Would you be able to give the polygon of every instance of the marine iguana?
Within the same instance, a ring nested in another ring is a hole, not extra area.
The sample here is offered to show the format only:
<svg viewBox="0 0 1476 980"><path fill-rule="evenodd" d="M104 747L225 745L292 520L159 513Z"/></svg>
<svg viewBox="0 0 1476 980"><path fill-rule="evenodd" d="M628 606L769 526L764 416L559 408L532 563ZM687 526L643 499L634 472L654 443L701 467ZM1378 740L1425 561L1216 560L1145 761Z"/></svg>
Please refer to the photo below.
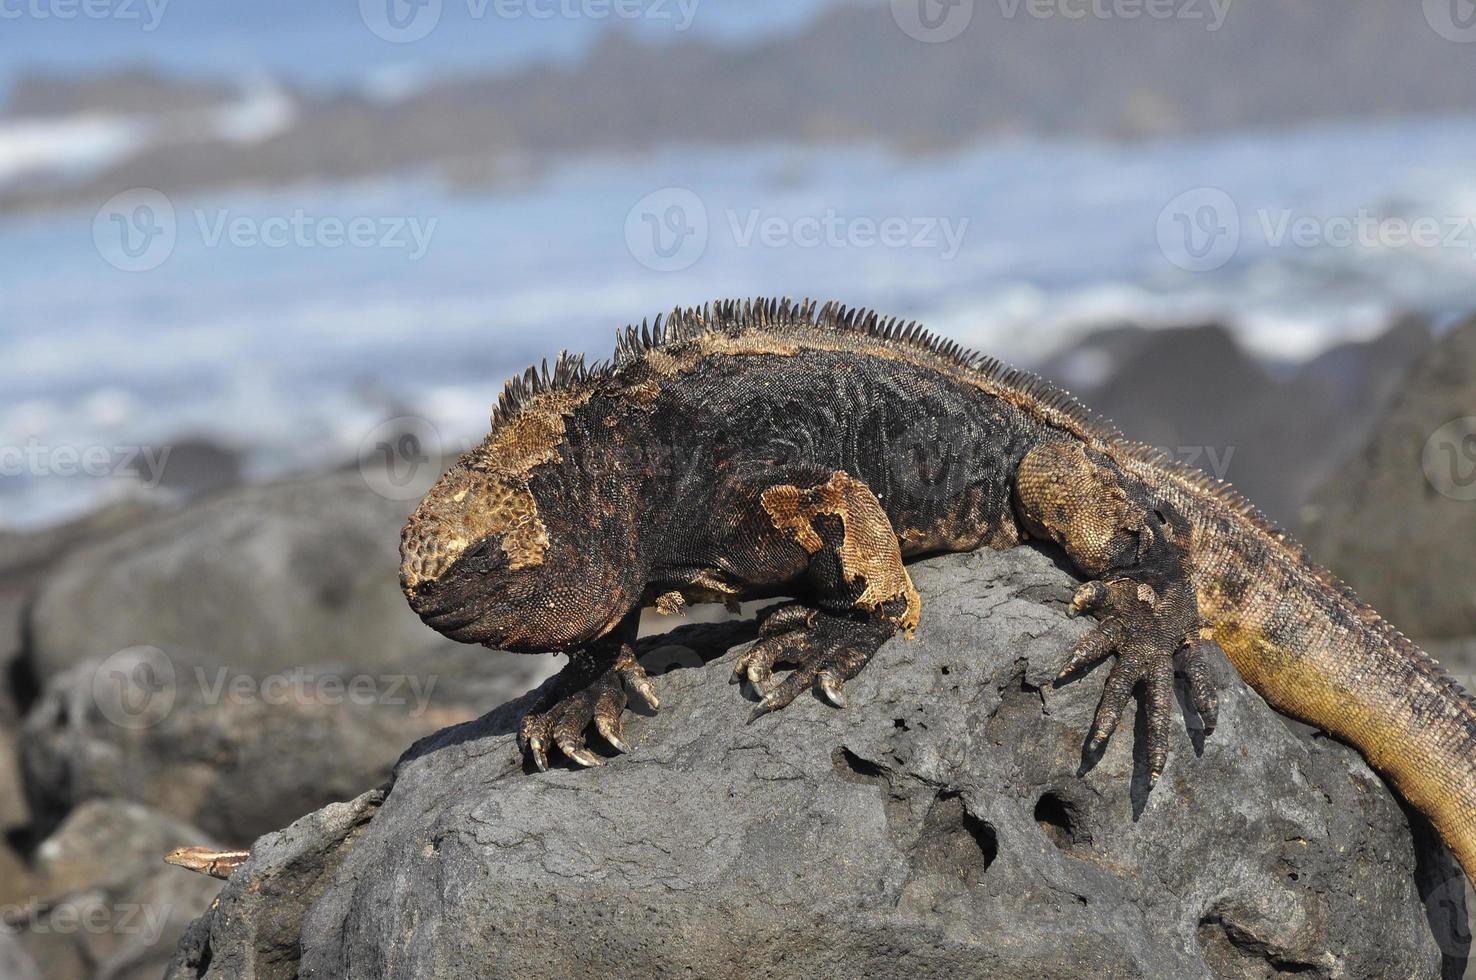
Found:
<svg viewBox="0 0 1476 980"><path fill-rule="evenodd" d="M1432 661L1229 487L1124 437L1062 390L904 322L837 305L766 299L682 310L619 334L614 360L591 366L568 354L510 381L493 414L490 434L449 469L427 494L401 532L401 588L422 620L451 638L516 652L567 652L570 661L520 726L519 742L537 769L547 769L551 749L586 767L604 762L585 743L590 728L620 752L627 688L656 707L656 696L631 648L644 607L672 611L687 603L787 596L762 622L759 640L736 664L760 696L754 717L782 708L812 686L833 705L844 706L844 688L889 637L920 627L920 603L904 562L931 553L1014 546L1031 537L1056 543L1089 581L1076 592L1071 609L1098 619L1060 671L1063 679L1116 655L1087 742L1100 750L1141 685L1150 776L1161 775L1168 757L1175 662L1208 729L1217 715L1204 646L1216 642L1248 683L1274 707L1350 743L1434 824L1469 876L1476 874L1476 703Z"/></svg>

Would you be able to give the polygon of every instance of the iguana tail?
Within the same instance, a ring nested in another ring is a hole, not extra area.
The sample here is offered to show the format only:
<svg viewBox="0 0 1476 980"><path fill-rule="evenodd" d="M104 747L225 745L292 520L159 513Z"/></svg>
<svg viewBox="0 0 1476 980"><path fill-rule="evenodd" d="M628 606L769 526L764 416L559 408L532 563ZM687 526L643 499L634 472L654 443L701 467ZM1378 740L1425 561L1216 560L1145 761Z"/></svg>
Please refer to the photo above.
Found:
<svg viewBox="0 0 1476 980"><path fill-rule="evenodd" d="M1330 575L1315 588L1278 591L1268 583L1244 597L1239 614L1209 603L1215 638L1244 678L1277 710L1320 728L1357 748L1369 762L1408 802L1429 818L1472 882L1476 882L1476 701L1427 655L1343 587L1326 588Z"/></svg>

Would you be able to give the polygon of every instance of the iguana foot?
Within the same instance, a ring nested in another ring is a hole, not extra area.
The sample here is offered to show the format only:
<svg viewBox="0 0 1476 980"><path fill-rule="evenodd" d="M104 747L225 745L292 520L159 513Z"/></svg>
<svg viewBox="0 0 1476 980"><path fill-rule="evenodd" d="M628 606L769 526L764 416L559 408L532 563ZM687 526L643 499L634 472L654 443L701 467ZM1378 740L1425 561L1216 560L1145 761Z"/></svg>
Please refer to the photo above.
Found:
<svg viewBox="0 0 1476 980"><path fill-rule="evenodd" d="M586 747L586 731L592 724L610 746L621 752L632 751L624 741L621 715L627 703L627 688L635 690L653 711L658 707L659 701L645 671L636 660L633 649L627 644L620 647L612 662L587 652L574 653L549 691L533 710L524 716L520 724L519 743L539 771L548 771L548 749L555 746L571 761L586 767L604 765L604 760Z"/></svg>
<svg viewBox="0 0 1476 980"><path fill-rule="evenodd" d="M1175 589L1155 590L1151 585L1125 577L1086 583L1073 596L1071 614L1095 613L1099 624L1078 643L1056 681L1094 666L1115 651L1117 659L1106 682L1087 744L1088 752L1098 751L1114 732L1136 685L1142 682L1147 723L1147 756L1150 784L1160 777L1166 765L1171 729L1175 655L1182 653L1191 698L1207 729L1213 729L1217 715L1217 701L1197 630L1190 635L1184 603L1175 600Z"/></svg>
<svg viewBox="0 0 1476 980"><path fill-rule="evenodd" d="M835 615L797 603L777 607L762 623L759 640L735 663L734 680L748 680L761 697L749 721L784 707L812 686L834 707L845 707L844 683L861 672L880 646L898 630L895 624L875 617ZM771 684L774 666L780 664L792 665L793 670L776 683Z"/></svg>

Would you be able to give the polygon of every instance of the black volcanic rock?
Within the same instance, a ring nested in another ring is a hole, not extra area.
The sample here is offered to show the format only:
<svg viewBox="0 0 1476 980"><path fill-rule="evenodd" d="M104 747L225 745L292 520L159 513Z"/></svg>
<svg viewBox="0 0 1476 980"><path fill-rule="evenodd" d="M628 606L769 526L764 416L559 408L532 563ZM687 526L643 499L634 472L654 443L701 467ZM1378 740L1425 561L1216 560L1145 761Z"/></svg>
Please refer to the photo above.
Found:
<svg viewBox="0 0 1476 980"><path fill-rule="evenodd" d="M1040 371L1077 393L1090 407L1114 422L1131 438L1157 446L1175 458L1233 483L1244 495L1274 519L1292 527L1310 495L1364 438L1412 361L1433 343L1429 327L1421 318L1405 318L1372 340L1338 344L1301 366L1266 365L1244 349L1225 326L1214 324L1149 329L1133 326L1110 327L1094 333L1042 363Z"/></svg>
<svg viewBox="0 0 1476 980"><path fill-rule="evenodd" d="M525 699L419 742L402 758L389 791L328 808L263 839L179 948L169 977L555 977L607 975L669 977L1261 977L1293 972L1313 977L1436 976L1463 954L1464 878L1350 748L1294 732L1221 663L1221 727L1196 750L1181 727L1164 780L1147 791L1141 732L1124 729L1095 764L1082 758L1082 741L1100 691L1101 673L1057 689L1050 680L1086 624L1065 615L1074 579L1029 548L943 557L913 566L925 609L916 641L892 640L848 689L851 707L839 712L810 697L748 725L749 704L727 680L737 642L753 637L752 624L694 627L643 643L645 662L680 665L657 680L662 710L627 722L634 751L597 770L527 773L512 734Z"/></svg>
<svg viewBox="0 0 1476 980"><path fill-rule="evenodd" d="M1418 360L1400 385L1397 395L1362 447L1332 474L1313 498L1305 516L1302 538L1312 556L1344 578L1360 595L1406 633L1424 640L1476 636L1476 588L1472 587L1471 565L1476 549L1476 355L1476 320L1455 329Z"/></svg>

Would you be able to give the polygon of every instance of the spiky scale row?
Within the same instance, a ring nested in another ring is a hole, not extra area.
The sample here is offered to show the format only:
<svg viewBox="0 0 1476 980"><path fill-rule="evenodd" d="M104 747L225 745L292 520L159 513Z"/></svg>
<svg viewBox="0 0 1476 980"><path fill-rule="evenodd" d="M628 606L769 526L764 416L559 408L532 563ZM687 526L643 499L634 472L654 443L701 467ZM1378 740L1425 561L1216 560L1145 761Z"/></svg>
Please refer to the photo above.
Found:
<svg viewBox="0 0 1476 980"><path fill-rule="evenodd" d="M617 330L614 358L586 368L579 356L576 369L561 377L559 369L570 355L562 354L551 378L545 364L541 372L533 367L508 383L493 419L509 419L530 398L545 391L603 382L614 378L623 369L643 359L651 351L671 348L716 331L735 337L751 331L827 331L860 335L890 346L904 347L981 376L1073 419L1099 437L1110 441L1119 435L1108 423L1082 406L1071 394L1029 372L1012 368L994 358L928 332L919 322L884 316L865 308L851 307L832 301L819 305L810 298L797 302L786 298L724 300L698 307L674 309L670 314Z"/></svg>
<svg viewBox="0 0 1476 980"><path fill-rule="evenodd" d="M551 372L547 358L543 359L540 366L530 366L523 374L516 376L507 382L493 411L492 420L493 425L511 418L531 399L539 395L556 390L571 390L588 382L593 374L586 366L584 355L560 351Z"/></svg>

